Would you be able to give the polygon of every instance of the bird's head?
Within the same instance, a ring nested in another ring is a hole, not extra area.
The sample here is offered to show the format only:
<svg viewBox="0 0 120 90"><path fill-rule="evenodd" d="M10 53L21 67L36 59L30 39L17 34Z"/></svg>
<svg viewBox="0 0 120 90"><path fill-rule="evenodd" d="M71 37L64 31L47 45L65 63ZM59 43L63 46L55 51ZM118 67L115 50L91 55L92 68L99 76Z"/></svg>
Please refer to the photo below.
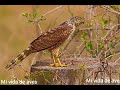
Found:
<svg viewBox="0 0 120 90"><path fill-rule="evenodd" d="M82 17L76 16L70 19L71 24L76 25L74 26L79 27L82 23L83 25L85 21Z"/></svg>

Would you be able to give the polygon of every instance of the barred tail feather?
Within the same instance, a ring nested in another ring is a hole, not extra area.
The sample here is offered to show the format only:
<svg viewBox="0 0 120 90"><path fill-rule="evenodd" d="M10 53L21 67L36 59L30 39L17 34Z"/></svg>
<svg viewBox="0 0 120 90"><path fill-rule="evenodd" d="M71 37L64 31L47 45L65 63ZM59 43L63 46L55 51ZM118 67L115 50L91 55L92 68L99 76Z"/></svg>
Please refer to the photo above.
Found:
<svg viewBox="0 0 120 90"><path fill-rule="evenodd" d="M25 50L14 59L8 64L7 65L5 68L10 70L11 69L16 65L23 61L29 54L31 54L30 50L29 49L28 47L26 50Z"/></svg>

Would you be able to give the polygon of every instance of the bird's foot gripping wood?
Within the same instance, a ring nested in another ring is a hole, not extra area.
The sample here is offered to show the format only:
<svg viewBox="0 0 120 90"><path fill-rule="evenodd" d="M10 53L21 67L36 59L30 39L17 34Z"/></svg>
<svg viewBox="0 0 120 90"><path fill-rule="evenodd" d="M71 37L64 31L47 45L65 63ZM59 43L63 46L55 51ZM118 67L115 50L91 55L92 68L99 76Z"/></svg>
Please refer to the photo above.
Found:
<svg viewBox="0 0 120 90"><path fill-rule="evenodd" d="M64 63L61 63L59 55L59 48L55 49L51 51L51 54L53 61L52 65L51 63L50 66L57 67L66 67L72 64L68 64L68 65Z"/></svg>
<svg viewBox="0 0 120 90"><path fill-rule="evenodd" d="M55 67L53 66L58 67L66 67L72 64L64 64L66 63L61 64L57 63L52 63L54 64L50 64L50 66Z"/></svg>
<svg viewBox="0 0 120 90"><path fill-rule="evenodd" d="M53 60L54 58L54 63L49 65L51 66L55 67L53 66L58 67L66 67L72 64L68 64L62 63L64 64L61 63L59 58L58 57L56 61L54 57ZM56 63L57 60L58 63Z"/></svg>

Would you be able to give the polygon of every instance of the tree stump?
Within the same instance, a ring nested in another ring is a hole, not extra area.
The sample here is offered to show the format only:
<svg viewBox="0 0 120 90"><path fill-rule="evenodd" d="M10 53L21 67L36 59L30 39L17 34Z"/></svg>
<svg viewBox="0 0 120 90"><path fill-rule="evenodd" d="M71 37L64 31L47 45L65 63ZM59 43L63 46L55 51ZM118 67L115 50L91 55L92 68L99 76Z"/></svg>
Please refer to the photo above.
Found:
<svg viewBox="0 0 120 90"><path fill-rule="evenodd" d="M39 86L40 85L81 85L86 83L85 80L86 75L87 75L85 67L85 65L80 62L79 63L74 61L74 63L71 63L73 64L67 67L53 67L49 66L51 60L45 60L43 61L37 61L36 64L32 65L30 73L30 77L28 77L32 80L36 80ZM68 64L69 63L71 62L70 60L66 60ZM67 63L65 61L63 62Z"/></svg>
<svg viewBox="0 0 120 90"><path fill-rule="evenodd" d="M78 60L74 59L67 59L63 61L67 64L69 63L73 64L67 67L53 67L49 66L52 60L49 60L37 61L36 64L32 65L29 78L31 80L36 80L39 86L40 85L89 85L97 85L112 84L114 83L108 83L100 82L99 80L105 79L107 78L112 80L113 79L119 80L120 75L118 71L113 68L115 68L119 69L120 65L119 63L111 63L109 62L106 69L101 67L101 64L97 62L100 60L94 59L79 59L78 57ZM92 81L92 82L89 80L86 79L91 79ZM105 72L107 74L101 74ZM98 80L94 82L93 82L94 80ZM114 84L119 84L120 83L116 83ZM94 78L97 77L96 79ZM89 81L91 82L86 82ZM104 71L101 71L102 70Z"/></svg>

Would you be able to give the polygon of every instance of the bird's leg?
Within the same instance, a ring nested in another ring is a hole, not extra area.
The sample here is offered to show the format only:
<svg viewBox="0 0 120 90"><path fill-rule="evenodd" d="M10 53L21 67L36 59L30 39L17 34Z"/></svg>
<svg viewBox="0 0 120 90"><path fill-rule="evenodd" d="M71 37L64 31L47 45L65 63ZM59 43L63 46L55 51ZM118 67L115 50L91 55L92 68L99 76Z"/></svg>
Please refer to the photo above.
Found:
<svg viewBox="0 0 120 90"><path fill-rule="evenodd" d="M59 47L57 50L56 48L56 58L58 63L58 67L63 67L70 66L65 64L65 63L62 64L59 57L59 49L60 51Z"/></svg>
<svg viewBox="0 0 120 90"><path fill-rule="evenodd" d="M56 57L54 53L54 51L49 51L51 52L52 60L53 58L53 63L49 65L52 66L58 67L58 63L56 63Z"/></svg>
<svg viewBox="0 0 120 90"><path fill-rule="evenodd" d="M52 66L57 66L56 63L56 61L54 55L52 55L53 63L49 65Z"/></svg>
<svg viewBox="0 0 120 90"><path fill-rule="evenodd" d="M59 48L55 49L51 51L51 55L53 60L53 63L52 64L50 64L50 66L55 66L55 67L65 67L70 65L67 65L65 63L62 64L60 60L60 57L59 57ZM70 64L71 65L71 64Z"/></svg>

